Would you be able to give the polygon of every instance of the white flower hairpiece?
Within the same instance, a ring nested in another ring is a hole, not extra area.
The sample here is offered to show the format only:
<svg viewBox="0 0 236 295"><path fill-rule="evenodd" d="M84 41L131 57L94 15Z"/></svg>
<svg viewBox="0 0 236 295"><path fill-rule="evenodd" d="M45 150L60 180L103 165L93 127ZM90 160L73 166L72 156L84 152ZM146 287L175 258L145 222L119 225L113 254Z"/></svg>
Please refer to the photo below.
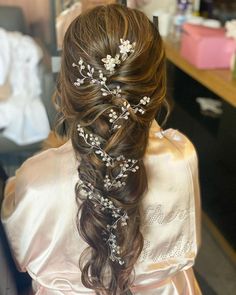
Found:
<svg viewBox="0 0 236 295"><path fill-rule="evenodd" d="M116 54L115 57L110 56L112 55L107 55L106 58L103 58L102 61L103 62L106 69L106 70L110 71L111 74L113 74L117 65L121 64L121 62L126 60L128 58L129 54L134 52L134 49L136 44L135 42L131 44L129 40L126 40L120 39L121 45L119 46L120 50L120 54Z"/></svg>
<svg viewBox="0 0 236 295"><path fill-rule="evenodd" d="M111 72L109 73L114 73L114 70L117 64L118 66L121 62L120 60L120 56L119 54L115 54L117 55L113 58L111 55L107 55L106 58L103 58L102 61L103 62L106 69L107 70Z"/></svg>
<svg viewBox="0 0 236 295"><path fill-rule="evenodd" d="M124 61L127 59L128 55L128 53L133 53L134 51L134 47L135 49L136 44L135 42L131 44L129 40L126 40L120 39L121 45L118 47L120 48L121 60Z"/></svg>

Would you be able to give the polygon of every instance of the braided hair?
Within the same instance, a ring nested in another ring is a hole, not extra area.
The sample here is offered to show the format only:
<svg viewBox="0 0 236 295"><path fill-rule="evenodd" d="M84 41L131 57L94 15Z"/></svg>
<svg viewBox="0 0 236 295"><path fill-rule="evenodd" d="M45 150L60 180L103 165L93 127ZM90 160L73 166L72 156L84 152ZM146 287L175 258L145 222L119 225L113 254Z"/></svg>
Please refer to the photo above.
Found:
<svg viewBox="0 0 236 295"><path fill-rule="evenodd" d="M78 182L75 189L78 208L77 222L79 235L87 242L88 246L80 258L80 266L82 274L82 283L88 288L95 290L96 294L128 294L134 278L134 266L143 248L143 237L140 230L141 220L141 204L148 185L145 167L143 161L148 142L148 137L150 126L159 108L165 99L166 89L165 66L163 45L158 31L142 12L121 5L113 4L105 6L99 6L83 13L74 20L67 31L64 41L58 91L61 98L61 109L70 127L70 134L74 150L78 159ZM124 58L121 48L121 44L130 48Z"/></svg>

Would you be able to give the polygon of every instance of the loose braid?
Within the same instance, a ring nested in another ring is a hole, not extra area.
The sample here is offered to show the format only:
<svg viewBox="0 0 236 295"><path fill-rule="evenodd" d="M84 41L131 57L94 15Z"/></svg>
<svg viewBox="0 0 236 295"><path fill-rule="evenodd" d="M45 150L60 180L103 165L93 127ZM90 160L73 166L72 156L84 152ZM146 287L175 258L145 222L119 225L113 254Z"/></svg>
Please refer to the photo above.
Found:
<svg viewBox="0 0 236 295"><path fill-rule="evenodd" d="M158 31L142 12L119 5L107 5L98 7L82 14L73 21L68 30L65 37L62 58L62 63L58 89L61 99L61 109L69 123L73 147L78 157L79 166L78 171L79 179L76 189L76 197L78 205L78 231L82 238L87 242L88 246L80 258L80 266L82 273L82 282L87 288L94 289L96 294L103 295L129 294L128 291L132 284L134 266L143 248L143 237L140 231L141 219L140 213L142 198L147 189L147 179L143 160L148 142L149 128L157 112L165 97L165 77L164 54L162 43ZM95 193L112 202L116 208L120 208L122 212L126 212L128 216L127 227L117 223L117 243L120 247L119 254L125 264L110 260L111 250L107 244L107 226L115 220L107 210L101 210L101 206L84 195L84 183L89 184L93 187ZM77 87L74 84L79 75L77 68L71 65L82 58L86 66L89 65L97 71L101 70L108 78L106 84L111 90L118 86L121 90L121 97L111 95L103 96L101 92L101 86L96 83L92 84L88 81ZM140 98L146 96L152 98L142 115L131 110L128 120L122 120L119 128L112 131L109 114L111 110L120 110L124 102L134 105L139 104ZM109 54L115 57L121 38L136 43L134 52L123 62L117 68L113 74L105 70L101 60ZM116 176L122 163L121 154L127 159L135 159L139 168L135 173L129 173L125 180L126 184L119 187L113 186L108 190L104 187L105 175ZM80 126L85 134L94 134L101 145L103 151L113 158L118 160L108 167L101 158L85 141L83 136L79 136L78 126Z"/></svg>

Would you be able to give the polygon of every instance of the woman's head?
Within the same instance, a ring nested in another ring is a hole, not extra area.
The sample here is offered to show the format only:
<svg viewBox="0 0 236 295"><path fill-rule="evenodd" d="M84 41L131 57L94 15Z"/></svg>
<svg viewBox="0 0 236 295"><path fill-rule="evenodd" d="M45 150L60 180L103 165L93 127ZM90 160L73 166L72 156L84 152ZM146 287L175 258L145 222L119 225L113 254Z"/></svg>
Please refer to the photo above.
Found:
<svg viewBox="0 0 236 295"><path fill-rule="evenodd" d="M61 99L61 108L70 126L72 143L78 158L78 168L79 180L75 190L78 203L78 229L80 234L89 245L80 259L80 265L82 272L82 281L85 286L94 290L99 294L125 294L131 283L131 273L143 247L143 238L140 230L141 218L140 213L142 197L147 189L147 180L143 159L148 141L149 128L158 110L165 98L166 89L164 52L162 42L157 29L142 12L119 5L98 6L82 14L75 19L70 26L65 36L62 57L62 63L59 84L59 92ZM106 65L109 58L114 58L113 63L114 68ZM128 48L126 56L123 51L124 47Z"/></svg>
<svg viewBox="0 0 236 295"><path fill-rule="evenodd" d="M75 19L70 26L65 36L62 59L61 84L62 105L67 116L79 115L77 111L80 103L80 98L83 105L86 101L89 106L96 96L100 105L107 102L101 94L99 85L91 85L89 81L80 87L75 87L74 83L79 76L79 72L77 68L73 68L72 64L78 62L81 57L87 65L88 64L97 71L102 70L107 77L109 85L120 85L124 95L127 96L127 100L134 103L138 101L141 96L150 96L152 100L149 106L147 115L148 119L153 120L158 108L165 98L165 78L164 55L163 45L158 31L154 26L142 12L119 5L110 5L106 6L99 6L82 14ZM132 43L136 43L134 52L126 61L121 63L116 69L115 73L112 75L105 69L102 59L109 55L113 57L119 52L120 39L128 40ZM84 107L82 111L84 114Z"/></svg>

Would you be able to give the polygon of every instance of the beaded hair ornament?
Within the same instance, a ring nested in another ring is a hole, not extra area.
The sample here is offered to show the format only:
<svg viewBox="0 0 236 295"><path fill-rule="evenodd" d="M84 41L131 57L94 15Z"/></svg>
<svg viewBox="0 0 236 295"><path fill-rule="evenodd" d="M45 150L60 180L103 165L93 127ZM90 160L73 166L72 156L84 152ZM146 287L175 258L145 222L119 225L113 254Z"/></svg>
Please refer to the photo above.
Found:
<svg viewBox="0 0 236 295"><path fill-rule="evenodd" d="M114 189L118 189L126 185L125 181L129 174L130 173L135 173L139 168L137 159L127 159L122 155L115 158L109 155L103 148L98 136L92 133L87 132L79 123L77 127L79 136L83 139L85 143L102 161L107 168L111 167L118 166L119 170L115 177L107 172L104 179L104 189L109 192ZM91 183L86 183L80 180L80 186L82 189L82 195L95 204L94 206L99 206L100 210L104 211L112 216L112 223L107 225L104 233L106 236L105 240L109 248L110 256L109 256L112 261L117 262L121 265L123 265L124 261L120 255L120 248L117 241L118 239L118 225L125 226L127 225L128 217L127 212L123 209L115 206L115 205L109 198L105 198L99 194ZM89 64L85 64L81 57L77 63L73 63L72 66L78 68L80 76L73 84L78 87L87 82L91 84L98 84L101 88L101 92L103 97L110 96L117 97L122 99L122 90L120 86L118 86L114 89L110 89L107 84L108 79L104 74L102 70L96 70ZM114 132L120 128L122 120L128 120L131 112L143 115L145 112L144 106L150 103L150 97L145 96L141 98L138 104L134 105L130 105L127 100L123 99L123 103L119 111L119 112L111 108L108 115L110 125L110 132ZM135 50L135 43L131 44L129 40L120 39L119 53L114 56L108 55L101 60L103 63L106 70L111 75L115 73L115 69L123 63Z"/></svg>

